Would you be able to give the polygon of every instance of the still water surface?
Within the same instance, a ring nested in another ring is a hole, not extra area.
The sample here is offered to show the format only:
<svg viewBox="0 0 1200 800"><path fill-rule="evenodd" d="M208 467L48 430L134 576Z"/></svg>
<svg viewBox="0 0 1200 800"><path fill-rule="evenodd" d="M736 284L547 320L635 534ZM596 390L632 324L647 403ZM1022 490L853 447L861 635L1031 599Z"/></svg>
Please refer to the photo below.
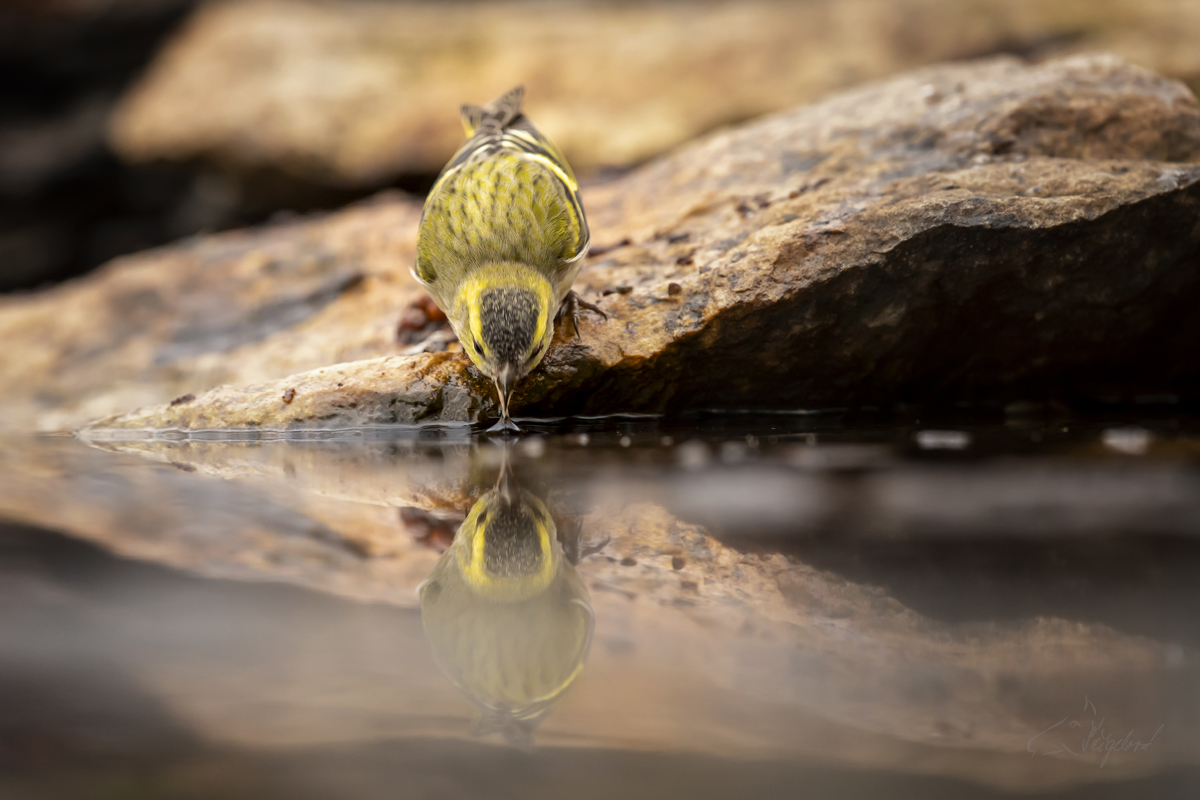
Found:
<svg viewBox="0 0 1200 800"><path fill-rule="evenodd" d="M1033 792L1056 797L1191 797L1200 787L1200 418L1173 409L1101 414L900 418L827 413L523 423L530 435L502 442L463 428L358 431L275 439L205 435L137 440L9 439L0 458L0 798L248 797L1002 797Z"/></svg>

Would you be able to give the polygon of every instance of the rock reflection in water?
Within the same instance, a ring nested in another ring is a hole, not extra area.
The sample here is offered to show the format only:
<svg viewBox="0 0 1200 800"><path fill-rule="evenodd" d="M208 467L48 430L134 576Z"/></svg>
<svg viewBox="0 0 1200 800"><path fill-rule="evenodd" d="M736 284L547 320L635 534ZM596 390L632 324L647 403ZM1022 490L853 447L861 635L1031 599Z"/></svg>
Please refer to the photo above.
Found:
<svg viewBox="0 0 1200 800"><path fill-rule="evenodd" d="M477 499L447 550L419 590L424 629L439 668L483 712L475 731L484 734L500 731L511 743L529 743L536 726L549 714L583 669L595 624L589 594L563 550L553 518L542 500L519 486L506 458L495 486Z"/></svg>
<svg viewBox="0 0 1200 800"><path fill-rule="evenodd" d="M684 443L688 430L597 425L585 449L574 435L524 440L508 455L525 491L496 476L503 461L490 441L423 435L275 441L113 440L95 448L65 438L0 442L0 517L81 538L114 553L207 576L254 582L257 589L172 573L180 584L138 585L104 561L112 596L96 594L73 570L36 568L14 559L0 582L0 657L36 677L65 662L73 669L45 696L71 698L88 669L116 669L198 741L290 758L287 781L343 780L345 769L313 762L313 753L386 754L371 771L383 797L425 775L449 796L487 796L509 776L514 797L562 796L569 791L534 791L531 785L553 773L596 789L591 796L639 796L645 785L623 766L638 758L660 770L679 763L661 797L718 797L704 777L752 762L777 771L763 793L737 783L740 796L792 797L809 765L859 779L933 781L922 797L966 797L963 779L984 793L1072 790L1072 795L1155 796L1126 784L1197 772L1198 666L1190 610L1197 605L1198 470L1178 455L1159 457L1162 446L1191 453L1195 435L1156 429L1155 445L1134 464L1110 451L942 458L881 443L912 439L910 431L856 429L848 433L880 452L822 443L800 445L777 429L737 463L680 464L683 446L657 447L665 432ZM502 579L555 567L542 595L501 601L471 589L459 564L483 563L502 501L525 530L543 525L530 559L515 545ZM595 607L593 646L570 661L572 631L557 630L551 589ZM1080 750L1092 723L1151 747L1101 753ZM477 715L486 731L539 745L531 754L464 741ZM424 537L435 524L464 517L474 515L446 555ZM450 619L434 623L417 588L434 576L437 611L459 592ZM1002 424L972 427L972 442L1003 441L1022 432ZM56 616L56 598L81 594L79 624ZM728 453L740 430L695 443L709 453ZM904 792L852 791L841 781L826 796L901 796ZM561 766L588 752L597 780ZM37 726L0 713L0 725L23 736ZM448 761L396 759L438 749ZM1124 463L1122 491L1103 478ZM1179 546L1165 552L1159 539L1173 530ZM947 557L947 542L962 542L961 558ZM1080 545L1060 563L1066 536ZM504 655L490 673L482 654ZM1104 424L1085 440L1098 449ZM307 797L289 784L277 796Z"/></svg>

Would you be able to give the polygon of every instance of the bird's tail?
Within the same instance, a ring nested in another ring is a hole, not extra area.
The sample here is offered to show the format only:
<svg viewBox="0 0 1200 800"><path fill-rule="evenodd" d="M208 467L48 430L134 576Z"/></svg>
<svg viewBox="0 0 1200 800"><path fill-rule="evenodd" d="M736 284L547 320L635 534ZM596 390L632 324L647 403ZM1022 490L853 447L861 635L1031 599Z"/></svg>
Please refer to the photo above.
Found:
<svg viewBox="0 0 1200 800"><path fill-rule="evenodd" d="M484 106L463 105L461 109L462 121L468 138L479 132L491 133L501 131L509 125L521 114L524 95L524 86L518 86Z"/></svg>

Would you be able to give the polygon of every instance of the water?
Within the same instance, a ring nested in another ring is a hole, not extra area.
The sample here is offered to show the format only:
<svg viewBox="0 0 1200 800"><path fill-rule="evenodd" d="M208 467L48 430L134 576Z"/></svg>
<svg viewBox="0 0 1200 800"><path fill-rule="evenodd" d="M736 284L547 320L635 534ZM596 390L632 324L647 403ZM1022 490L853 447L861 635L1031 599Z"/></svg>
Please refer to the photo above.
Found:
<svg viewBox="0 0 1200 800"><path fill-rule="evenodd" d="M0 461L0 658L0 798L748 797L1190 797L1200 785L1200 418L1181 408L1137 408L1082 414L1039 408L930 417L839 412L520 422L527 435L504 441L464 428L354 431L282 438L217 435L82 442L71 438L8 439Z"/></svg>

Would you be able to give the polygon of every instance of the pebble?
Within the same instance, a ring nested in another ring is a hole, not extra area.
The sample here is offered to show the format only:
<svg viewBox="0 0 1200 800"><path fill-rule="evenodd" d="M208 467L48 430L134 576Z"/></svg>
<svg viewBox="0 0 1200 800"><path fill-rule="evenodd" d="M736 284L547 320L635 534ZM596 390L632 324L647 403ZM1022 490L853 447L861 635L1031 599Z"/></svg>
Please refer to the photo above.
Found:
<svg viewBox="0 0 1200 800"><path fill-rule="evenodd" d="M401 316L399 326L401 330L419 330L425 327L429 323L429 318L425 310L419 307L411 306L404 310Z"/></svg>
<svg viewBox="0 0 1200 800"><path fill-rule="evenodd" d="M544 439L539 436L533 436L523 439L521 446L524 455L532 459L539 459L544 453L546 448Z"/></svg>
<svg viewBox="0 0 1200 800"><path fill-rule="evenodd" d="M1151 432L1141 427L1131 426L1132 427L1111 428L1103 431L1101 439L1104 446L1111 450L1128 455L1142 455L1146 453L1153 438Z"/></svg>
<svg viewBox="0 0 1200 800"><path fill-rule="evenodd" d="M971 444L971 437L969 433L961 431L941 430L922 430L917 433L915 438L919 447L924 450L964 450Z"/></svg>
<svg viewBox="0 0 1200 800"><path fill-rule="evenodd" d="M693 440L681 444L676 451L676 457L681 467L686 470L699 470L707 466L712 461L712 452L704 442Z"/></svg>

